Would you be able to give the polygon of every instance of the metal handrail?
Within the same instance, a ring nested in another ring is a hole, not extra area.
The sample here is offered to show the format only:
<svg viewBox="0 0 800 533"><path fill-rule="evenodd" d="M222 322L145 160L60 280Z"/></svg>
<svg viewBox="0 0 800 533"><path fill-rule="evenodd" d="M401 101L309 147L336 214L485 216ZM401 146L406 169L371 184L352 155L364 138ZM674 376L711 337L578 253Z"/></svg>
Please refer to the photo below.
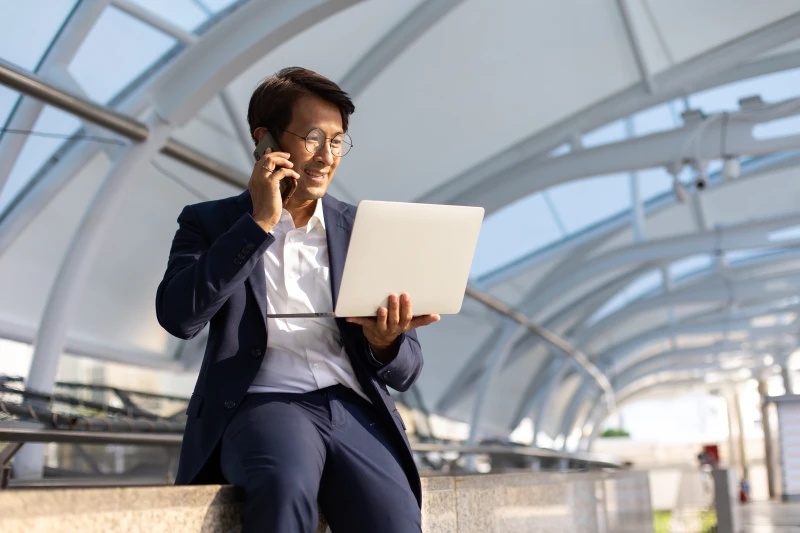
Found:
<svg viewBox="0 0 800 533"><path fill-rule="evenodd" d="M182 441L182 435L176 434L97 432L22 428L0 428L0 442L29 442L46 443L152 445L171 447L179 447ZM454 444L422 443L411 443L411 450L419 453L436 452L453 452L464 454L509 455L545 459L571 460L603 467L621 468L625 466L623 462L608 455L582 452L562 452L553 450L520 446L486 445L470 446Z"/></svg>
<svg viewBox="0 0 800 533"><path fill-rule="evenodd" d="M25 70L7 61L0 59L0 84L52 106L118 134L135 142L145 142L151 133L144 123L107 107L95 103L81 96L60 89L50 84L39 75ZM215 160L175 139L169 138L160 152L165 155L186 164L199 171L240 189L246 186L248 177L225 163Z"/></svg>

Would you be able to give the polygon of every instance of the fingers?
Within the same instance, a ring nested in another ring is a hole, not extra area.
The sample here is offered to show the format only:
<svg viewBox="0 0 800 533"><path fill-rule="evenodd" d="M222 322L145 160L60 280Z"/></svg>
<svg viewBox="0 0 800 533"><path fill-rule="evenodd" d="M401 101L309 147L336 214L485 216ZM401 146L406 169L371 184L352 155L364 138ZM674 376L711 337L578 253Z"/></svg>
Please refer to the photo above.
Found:
<svg viewBox="0 0 800 533"><path fill-rule="evenodd" d="M289 159L291 154L284 152L273 152L268 148L257 164L261 169L263 174L274 171L279 167L292 168L293 164Z"/></svg>
<svg viewBox="0 0 800 533"><path fill-rule="evenodd" d="M414 318L411 322L409 329L414 329L420 327L426 326L439 321L441 316L437 314L432 314L430 315L422 315Z"/></svg>
<svg viewBox="0 0 800 533"><path fill-rule="evenodd" d="M399 324L399 326L402 331L406 331L408 329L413 318L410 296L406 293L402 293L400 297Z"/></svg>
<svg viewBox="0 0 800 533"><path fill-rule="evenodd" d="M394 294L391 294L388 299L388 304L386 326L389 331L393 332L398 329L400 321L400 304L398 296Z"/></svg>

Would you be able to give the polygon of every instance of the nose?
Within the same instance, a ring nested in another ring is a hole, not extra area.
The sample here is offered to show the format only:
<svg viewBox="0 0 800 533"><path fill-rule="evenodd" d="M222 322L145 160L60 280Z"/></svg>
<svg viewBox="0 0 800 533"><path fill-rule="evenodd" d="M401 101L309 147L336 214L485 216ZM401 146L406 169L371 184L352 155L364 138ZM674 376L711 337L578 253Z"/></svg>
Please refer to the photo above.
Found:
<svg viewBox="0 0 800 533"><path fill-rule="evenodd" d="M327 139L322 145L315 155L315 160L326 165L331 165L334 161L335 157L332 153L331 146L331 142Z"/></svg>

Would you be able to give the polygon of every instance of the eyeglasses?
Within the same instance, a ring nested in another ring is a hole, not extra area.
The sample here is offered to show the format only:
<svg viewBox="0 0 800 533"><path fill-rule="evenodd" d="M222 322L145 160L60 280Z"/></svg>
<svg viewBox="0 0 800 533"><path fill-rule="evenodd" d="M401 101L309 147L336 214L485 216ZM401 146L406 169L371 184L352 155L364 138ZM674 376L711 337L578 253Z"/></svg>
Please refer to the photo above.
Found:
<svg viewBox="0 0 800 533"><path fill-rule="evenodd" d="M302 136L284 129L284 131L305 141L305 147L308 152L315 155L322 147L325 142L329 140L332 155L336 157L342 157L348 153L352 147L352 141L349 135L345 133L339 133L330 139L326 138L324 132L317 128L313 128L306 136Z"/></svg>

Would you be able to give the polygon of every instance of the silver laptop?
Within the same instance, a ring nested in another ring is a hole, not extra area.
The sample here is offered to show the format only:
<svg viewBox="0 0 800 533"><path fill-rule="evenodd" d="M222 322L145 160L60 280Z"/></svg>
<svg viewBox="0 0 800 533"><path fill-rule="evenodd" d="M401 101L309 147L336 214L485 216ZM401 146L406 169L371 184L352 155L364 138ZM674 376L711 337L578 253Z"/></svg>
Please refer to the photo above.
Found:
<svg viewBox="0 0 800 533"><path fill-rule="evenodd" d="M359 203L334 312L269 315L270 318L341 317L375 316L379 307L387 307L389 294L409 293L414 316L433 314L458 314L461 308L484 214L484 208L474 207L374 201L364 200Z"/></svg>

